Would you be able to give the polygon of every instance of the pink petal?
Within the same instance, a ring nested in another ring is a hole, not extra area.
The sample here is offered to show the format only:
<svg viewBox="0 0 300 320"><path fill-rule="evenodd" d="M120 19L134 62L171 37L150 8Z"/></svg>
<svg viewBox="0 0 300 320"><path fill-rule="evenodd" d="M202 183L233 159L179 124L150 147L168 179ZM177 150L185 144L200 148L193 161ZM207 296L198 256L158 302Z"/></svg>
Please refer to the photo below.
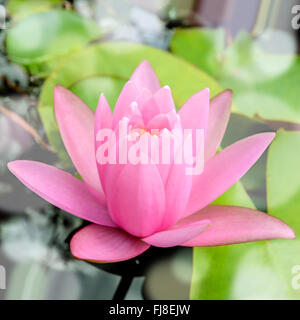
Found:
<svg viewBox="0 0 300 320"><path fill-rule="evenodd" d="M264 240L281 238L294 239L295 237L294 231L286 224L280 220L267 214L251 209L240 207L210 205L195 214L184 219L181 223L191 223L205 219L209 219L211 223L210 227L202 234L184 243L183 246L214 246Z"/></svg>
<svg viewBox="0 0 300 320"><path fill-rule="evenodd" d="M144 124L143 117L137 102L133 102L131 105L131 114L127 117L130 119L129 123L129 127L130 125L134 128L144 128Z"/></svg>
<svg viewBox="0 0 300 320"><path fill-rule="evenodd" d="M187 175L186 172L187 164L175 164L171 166L171 167L167 181L165 185L166 201L166 211L163 224L163 228L166 228L174 224L183 214L185 210L189 200L192 184L192 175Z"/></svg>
<svg viewBox="0 0 300 320"><path fill-rule="evenodd" d="M206 135L205 150L205 161L206 161L213 157L217 151L220 145L224 135L230 116L232 101L232 90L225 90L216 96L210 101L209 118L208 126Z"/></svg>
<svg viewBox="0 0 300 320"><path fill-rule="evenodd" d="M182 127L185 129L206 129L208 123L209 109L209 89L206 88L202 90L190 97L188 101L183 105L179 111L179 114L181 119Z"/></svg>
<svg viewBox="0 0 300 320"><path fill-rule="evenodd" d="M146 88L143 88L139 93L139 94L136 100L137 103L139 108L141 109L142 105L148 100L152 97L152 94L150 90Z"/></svg>
<svg viewBox="0 0 300 320"><path fill-rule="evenodd" d="M159 162L156 166L161 177L164 186L166 182L169 175L169 173L173 165L174 154L174 150L172 146L171 133L167 130L163 130L160 135L158 140L159 148L158 157L159 155ZM169 152L168 152L167 144L163 142L166 136L166 140L170 140L171 141L170 146L170 152ZM167 155L169 153L169 157L171 159L165 159L168 161L163 161L163 156L164 152Z"/></svg>
<svg viewBox="0 0 300 320"><path fill-rule="evenodd" d="M172 130L172 126L169 118L167 114L158 114L150 120L147 124L147 128L148 130L157 129L161 130L165 128L171 130Z"/></svg>
<svg viewBox="0 0 300 320"><path fill-rule="evenodd" d="M140 90L133 81L128 81L124 86L117 101L114 111L113 116L113 123L112 127L115 128L118 126L119 122L122 118L131 114L131 105L132 103L137 101L137 99L141 92L141 88Z"/></svg>
<svg viewBox="0 0 300 320"><path fill-rule="evenodd" d="M101 175L101 181L103 184L107 202L109 203L109 199L107 199L112 197L112 192L114 188L116 183L116 179L117 179L121 171L126 165L129 161L128 156L128 152L133 144L137 143L137 141L130 141L128 140L129 124L131 122L131 118L121 119L122 126L127 133L121 132L120 133L119 127L114 131L116 139L112 139L108 148L111 150L115 150L115 163L108 163L104 166L103 170L100 171Z"/></svg>
<svg viewBox="0 0 300 320"><path fill-rule="evenodd" d="M101 141L97 141L97 134L100 130L104 129L108 129L111 128L112 124L112 117L113 117L111 109L104 95L105 94L101 94L98 104L95 116L95 122L94 126L95 132L94 131L95 147L95 151L97 151L101 144ZM101 164L97 161L96 161L99 177L100 180L102 184L102 188L104 189L103 186L103 182L101 181L105 164ZM102 143L104 142L103 140Z"/></svg>
<svg viewBox="0 0 300 320"><path fill-rule="evenodd" d="M193 184L191 192L191 196L184 216L187 216L198 211L216 199L239 180L259 158L274 138L275 134L273 133L260 133L241 140L228 147L216 155L204 165L204 170L202 174L193 176Z"/></svg>
<svg viewBox="0 0 300 320"><path fill-rule="evenodd" d="M158 247L171 247L179 245L188 241L192 239L203 232L208 226L210 222L209 220L202 220L191 223L174 227L154 234L142 239L142 240L151 245Z"/></svg>
<svg viewBox="0 0 300 320"><path fill-rule="evenodd" d="M165 197L164 186L156 166L152 164L126 164L115 181L114 180L115 186L111 195L108 195L108 202L109 210L113 218L118 224L122 228L134 236L143 237L155 232L160 228L162 221L165 208Z"/></svg>
<svg viewBox="0 0 300 320"><path fill-rule="evenodd" d="M95 116L95 133L97 133L99 129L107 128L111 128L112 124L112 117L113 117L111 109L103 93L100 96Z"/></svg>
<svg viewBox="0 0 300 320"><path fill-rule="evenodd" d="M126 135L123 137L119 137L119 132L117 129L114 133L116 134L115 142L113 139L111 140L108 148L114 150L115 150L115 163L108 163L104 165L102 170L100 170L101 177L101 181L103 184L107 203L109 203L109 199L112 195L112 192L115 186L117 177L118 177L121 171L126 165L128 162L128 155L126 151L131 146L132 142L128 141L128 136ZM121 150L121 154L120 153L120 146L125 145L125 149L127 143L127 149L124 151ZM127 119L129 120L123 121L127 126L131 119ZM122 154L126 159L120 159ZM126 129L128 130L128 125Z"/></svg>
<svg viewBox="0 0 300 320"><path fill-rule="evenodd" d="M154 117L160 114L160 110L158 105L155 100L153 96L151 96L147 101L146 99L144 103L141 107L141 110L144 121L146 124Z"/></svg>
<svg viewBox="0 0 300 320"><path fill-rule="evenodd" d="M159 81L154 71L148 61L144 61L140 63L140 64L135 70L130 79L131 81L135 82L137 86L141 88L145 88L149 89L152 93L155 93L160 87Z"/></svg>
<svg viewBox="0 0 300 320"><path fill-rule="evenodd" d="M156 129L162 130L163 129L167 129L171 131L174 129L178 129L181 130L181 124L180 120L177 116L176 112L172 110L168 113L164 113L164 114L161 113L154 116L152 118L147 124L146 128L149 130Z"/></svg>
<svg viewBox="0 0 300 320"><path fill-rule="evenodd" d="M130 118L130 123L128 124L132 124L134 126L138 126L142 127L146 126L144 125L143 106L148 103L147 102L147 101L152 100L152 95L151 91L146 88L142 88L139 92L135 100L131 103L130 108L130 112L126 113L126 117ZM151 108L153 107L151 104Z"/></svg>
<svg viewBox="0 0 300 320"><path fill-rule="evenodd" d="M89 261L102 263L122 261L130 259L139 255L145 251L151 246L134 237L121 230L92 224L85 227L76 233L71 240L70 244L72 255L76 258Z"/></svg>
<svg viewBox="0 0 300 320"><path fill-rule="evenodd" d="M74 177L68 173L49 165L43 163L32 161L12 161L8 165L9 170L24 184L31 190L47 201L63 210L83 219L102 225L115 227L116 225L111 219L106 208L92 195L84 182Z"/></svg>
<svg viewBox="0 0 300 320"><path fill-rule="evenodd" d="M72 160L72 162L83 179L87 184L99 192L99 199L104 200L102 188L98 175L95 156L94 135L94 115L91 109L76 96L68 90L57 84L54 89L54 100L55 112L61 136L67 151Z"/></svg>
<svg viewBox="0 0 300 320"><path fill-rule="evenodd" d="M174 102L172 95L171 89L167 86L160 88L154 95L153 97L160 110L161 113L167 113L173 110L176 111L175 105Z"/></svg>
<svg viewBox="0 0 300 320"><path fill-rule="evenodd" d="M196 129L203 129L205 135L208 124L209 110L209 89L206 88L193 95L181 108L179 111L179 114L181 119L182 129L188 129L192 130L193 148L193 155L196 156Z"/></svg>

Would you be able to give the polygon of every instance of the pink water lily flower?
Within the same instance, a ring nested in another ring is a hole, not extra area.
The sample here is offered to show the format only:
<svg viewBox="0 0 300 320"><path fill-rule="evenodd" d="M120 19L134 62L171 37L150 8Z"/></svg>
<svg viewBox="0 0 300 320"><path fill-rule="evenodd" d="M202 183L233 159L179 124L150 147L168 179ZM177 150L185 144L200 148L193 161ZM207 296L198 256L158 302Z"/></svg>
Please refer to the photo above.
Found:
<svg viewBox="0 0 300 320"><path fill-rule="evenodd" d="M278 238L295 238L293 230L282 221L265 213L246 208L210 204L239 180L258 159L274 138L274 133L260 133L236 142L222 151L217 153L229 119L233 92L227 89L209 101L209 90L205 89L193 95L177 114L169 87L161 87L157 78L149 63L145 61L140 64L124 87L118 99L113 114L103 94L101 94L96 114L76 96L66 89L57 85L54 90L54 98L55 112L61 136L67 151L82 179L78 179L70 174L52 166L34 161L13 161L8 164L9 170L30 189L49 202L63 210L90 222L73 236L70 245L73 256L79 259L97 262L115 262L132 258L144 252L151 246L163 247L182 246L215 246ZM174 127L185 129L203 129L205 140L205 160L204 171L198 175L186 175L184 165L171 164L167 165L145 164L99 164L96 160L96 151L99 144L95 136L100 129L109 128L116 130L117 123L123 118L130 122L132 126L145 132L152 128L170 130Z"/></svg>

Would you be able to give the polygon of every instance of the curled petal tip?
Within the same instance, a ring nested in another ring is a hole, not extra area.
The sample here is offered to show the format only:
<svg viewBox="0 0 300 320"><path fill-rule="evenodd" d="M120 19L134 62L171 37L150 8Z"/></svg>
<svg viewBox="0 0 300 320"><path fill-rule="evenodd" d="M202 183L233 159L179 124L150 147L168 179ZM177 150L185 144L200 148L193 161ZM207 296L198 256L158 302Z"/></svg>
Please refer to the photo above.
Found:
<svg viewBox="0 0 300 320"><path fill-rule="evenodd" d="M229 88L227 89L226 89L222 92L226 92L233 95L233 90Z"/></svg>
<svg viewBox="0 0 300 320"><path fill-rule="evenodd" d="M296 238L296 235L294 230L287 224L283 221L275 217L271 217L274 219L275 222L277 219L277 226L274 226L274 230L276 227L276 233L272 239L288 239L292 240Z"/></svg>
<svg viewBox="0 0 300 320"><path fill-rule="evenodd" d="M20 175L23 169L23 166L32 161L24 160L16 160L7 163L7 166L10 172L16 176L18 178L19 178L18 175Z"/></svg>
<svg viewBox="0 0 300 320"><path fill-rule="evenodd" d="M54 89L54 95L58 92L65 92L69 90L67 89L61 85L59 84L55 84Z"/></svg>
<svg viewBox="0 0 300 320"><path fill-rule="evenodd" d="M292 239L290 240L296 239L296 235L294 230L290 227L287 224L285 230L282 231L282 238L287 239Z"/></svg>
<svg viewBox="0 0 300 320"><path fill-rule="evenodd" d="M160 85L157 77L150 63L146 60L143 60L138 66L133 73L130 79L132 81L141 89L141 88L145 88L149 89L152 93L156 92L160 87Z"/></svg>
<svg viewBox="0 0 300 320"><path fill-rule="evenodd" d="M230 104L230 109L231 107L233 95L234 94L232 89L226 89L224 90L214 97L220 97L222 96L230 101L229 106Z"/></svg>
<svg viewBox="0 0 300 320"><path fill-rule="evenodd" d="M276 135L276 133L274 132L268 132L264 133L261 133L261 135L264 135L265 139L265 140L268 146L271 142L272 142Z"/></svg>
<svg viewBox="0 0 300 320"><path fill-rule="evenodd" d="M12 161L7 163L7 166L10 172L12 172L14 175L14 168L16 164L18 161L17 159L16 161Z"/></svg>
<svg viewBox="0 0 300 320"><path fill-rule="evenodd" d="M148 60L144 60L138 65L141 66L146 65L144 66L148 65L146 66L151 66Z"/></svg>

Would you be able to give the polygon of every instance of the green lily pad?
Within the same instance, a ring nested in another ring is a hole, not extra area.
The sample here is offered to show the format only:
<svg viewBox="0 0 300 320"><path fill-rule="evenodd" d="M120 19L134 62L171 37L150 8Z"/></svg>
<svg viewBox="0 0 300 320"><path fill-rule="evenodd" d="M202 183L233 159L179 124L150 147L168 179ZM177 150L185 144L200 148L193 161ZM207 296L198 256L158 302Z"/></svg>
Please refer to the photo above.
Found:
<svg viewBox="0 0 300 320"><path fill-rule="evenodd" d="M108 76L97 76L84 79L70 86L69 89L75 94L81 98L86 104L90 106L93 111L96 111L97 104L99 99L99 87L106 94L108 101L112 108L113 108L123 87L126 82L124 79L115 78Z"/></svg>
<svg viewBox="0 0 300 320"><path fill-rule="evenodd" d="M239 257L241 252L246 249L249 244L241 244L243 245L204 248L205 247L194 248L193 261L193 274L191 286L190 298L194 300L205 299L225 299L229 297L229 291L235 272L235 262ZM254 208L254 205L240 182L239 182L228 190L220 197L214 201L214 204L225 205L233 205Z"/></svg>
<svg viewBox="0 0 300 320"><path fill-rule="evenodd" d="M112 108L121 90L122 85L128 80L134 70L140 62L146 59L151 63L157 74L162 85L168 84L171 88L176 105L181 106L193 94L206 87L210 88L212 97L222 90L221 86L212 78L202 71L181 59L164 51L143 45L125 42L108 42L91 46L83 49L71 55L61 63L45 82L43 86L38 109L46 131L49 140L53 148L58 152L61 159L65 160L67 159L58 130L53 111L53 89L55 84L59 84L70 89L74 92L86 102L92 110L95 110L100 93L102 92L107 96Z"/></svg>
<svg viewBox="0 0 300 320"><path fill-rule="evenodd" d="M300 240L273 240L211 248L194 248L194 271L191 289L191 299L300 299L300 284L297 277L300 258ZM300 177L298 168L300 160L300 132L288 132L280 130L269 149L267 161L267 196L268 212L289 224L295 230L296 236L300 234L299 214L300 208ZM251 206L237 190L231 190L227 192L236 194L230 196L229 200L223 197L217 200L218 204Z"/></svg>
<svg viewBox="0 0 300 320"><path fill-rule="evenodd" d="M272 214L285 221L294 228L298 236L300 236L300 221L299 217L300 207L300 173L299 169L300 157L300 133L298 132L280 130L270 148L269 156L267 164L267 200L269 211Z"/></svg>
<svg viewBox="0 0 300 320"><path fill-rule="evenodd" d="M210 74L215 78L219 78L222 64L222 58L225 45L224 41L225 37L225 31L222 29L206 29L206 32L199 32L197 28L190 28L186 29L178 29L173 36L171 42L171 51L197 66L202 70ZM189 50L183 50L184 46L188 46Z"/></svg>
<svg viewBox="0 0 300 320"><path fill-rule="evenodd" d="M300 59L297 55L270 54L265 51L246 33L239 34L232 44L227 45L226 36L224 31L219 29L191 28L193 29L178 29L171 40L171 51L175 54L194 64L216 78L223 87L234 89L234 102L238 110L243 114L250 116L258 115L263 118L283 121L300 122L300 92L298 88L300 76Z"/></svg>
<svg viewBox="0 0 300 320"><path fill-rule="evenodd" d="M267 152L265 152L249 171L243 176L241 180L247 192L250 196L255 205L256 208L260 210L265 212L267 210L266 197L266 168ZM222 141L222 148L224 148L239 140L258 133L272 131L269 126L262 122L258 120L237 113L233 113L230 118L228 126L224 137Z"/></svg>
<svg viewBox="0 0 300 320"><path fill-rule="evenodd" d="M33 74L46 75L57 64L60 57L66 54L78 49L92 40L100 37L100 31L97 25L92 21L82 17L74 12L59 9L32 15L24 19L17 23L8 30L6 38L6 47L9 58L14 62L28 67Z"/></svg>
<svg viewBox="0 0 300 320"><path fill-rule="evenodd" d="M47 11L63 3L63 1L61 0L25 0L27 1L21 0L9 0L7 3L7 9L9 13L12 17L14 21L22 19L32 14Z"/></svg>

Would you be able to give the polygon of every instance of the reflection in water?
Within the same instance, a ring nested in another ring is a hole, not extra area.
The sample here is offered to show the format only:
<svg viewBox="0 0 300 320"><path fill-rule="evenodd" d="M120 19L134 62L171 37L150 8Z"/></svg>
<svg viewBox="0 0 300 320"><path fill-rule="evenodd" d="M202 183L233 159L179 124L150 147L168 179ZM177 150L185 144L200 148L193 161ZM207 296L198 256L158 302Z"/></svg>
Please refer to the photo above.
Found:
<svg viewBox="0 0 300 320"><path fill-rule="evenodd" d="M111 299L118 283L119 277L100 270L82 261L78 261L70 257L68 244L65 241L69 233L81 224L79 220L50 206L41 212L33 210L27 210L26 216L10 219L1 223L0 229L1 233L1 253L0 257L4 257L5 265L9 266L9 284L3 297L6 299Z"/></svg>

